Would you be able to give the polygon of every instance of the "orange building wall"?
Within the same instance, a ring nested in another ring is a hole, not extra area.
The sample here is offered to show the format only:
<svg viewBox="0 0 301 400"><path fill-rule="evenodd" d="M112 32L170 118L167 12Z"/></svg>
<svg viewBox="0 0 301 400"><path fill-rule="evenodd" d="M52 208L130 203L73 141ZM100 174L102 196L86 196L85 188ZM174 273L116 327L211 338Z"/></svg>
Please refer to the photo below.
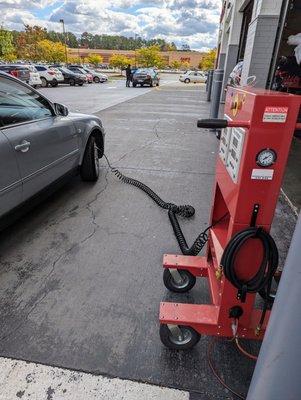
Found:
<svg viewBox="0 0 301 400"><path fill-rule="evenodd" d="M101 55L103 58L103 63L109 63L110 58L114 54L119 54L124 55L132 60L133 63L135 63L135 51L129 50L114 50L92 49L86 49L82 48L78 49L72 48L68 48L68 54L73 57L79 57L84 58L90 55L95 54ZM204 53L199 52L195 51L171 51L167 52L162 52L161 54L169 66L173 61L177 61L181 63L188 62L192 68L198 68L199 63Z"/></svg>

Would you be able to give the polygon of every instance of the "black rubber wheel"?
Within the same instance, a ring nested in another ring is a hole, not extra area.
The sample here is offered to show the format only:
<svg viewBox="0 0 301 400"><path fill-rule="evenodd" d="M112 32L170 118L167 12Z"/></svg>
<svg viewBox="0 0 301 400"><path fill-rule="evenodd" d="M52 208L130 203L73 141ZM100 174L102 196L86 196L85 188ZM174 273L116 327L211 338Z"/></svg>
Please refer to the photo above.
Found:
<svg viewBox="0 0 301 400"><path fill-rule="evenodd" d="M138 85L135 83L133 83L133 87L136 87Z"/></svg>
<svg viewBox="0 0 301 400"><path fill-rule="evenodd" d="M80 174L83 181L86 181L95 182L98 180L99 176L99 157L98 150L96 144L95 139L92 135L88 141L85 151L84 156L80 170Z"/></svg>
<svg viewBox="0 0 301 400"><path fill-rule="evenodd" d="M48 83L46 79L47 78L41 77L41 79L42 85L41 85L43 88L48 87Z"/></svg>
<svg viewBox="0 0 301 400"><path fill-rule="evenodd" d="M161 341L167 348L175 350L188 350L194 347L198 342L200 338L199 333L192 328L188 326L179 326L182 333L182 337L176 337L170 330L167 325L161 323L160 328L160 337Z"/></svg>
<svg viewBox="0 0 301 400"><path fill-rule="evenodd" d="M75 81L72 77L69 81L70 86L75 86Z"/></svg>
<svg viewBox="0 0 301 400"><path fill-rule="evenodd" d="M189 82L190 84L190 79L188 78L187 77L184 81L184 83L188 84Z"/></svg>
<svg viewBox="0 0 301 400"><path fill-rule="evenodd" d="M99 83L100 81L99 77L95 76L93 80L94 80L95 83Z"/></svg>
<svg viewBox="0 0 301 400"><path fill-rule="evenodd" d="M56 80L55 82L51 82L51 86L53 87L57 87L58 86L58 82Z"/></svg>
<svg viewBox="0 0 301 400"><path fill-rule="evenodd" d="M159 86L159 80L156 85L158 88Z"/></svg>
<svg viewBox="0 0 301 400"><path fill-rule="evenodd" d="M150 83L150 87L153 87L153 81L151 79Z"/></svg>
<svg viewBox="0 0 301 400"><path fill-rule="evenodd" d="M169 290L173 292L180 293L184 293L192 289L194 286L196 282L196 277L192 275L189 271L185 270L178 270L182 278L182 283L177 283L170 272L169 269L165 268L163 274L163 280L165 287Z"/></svg>
<svg viewBox="0 0 301 400"><path fill-rule="evenodd" d="M78 86L83 86L83 83L78 83Z"/></svg>

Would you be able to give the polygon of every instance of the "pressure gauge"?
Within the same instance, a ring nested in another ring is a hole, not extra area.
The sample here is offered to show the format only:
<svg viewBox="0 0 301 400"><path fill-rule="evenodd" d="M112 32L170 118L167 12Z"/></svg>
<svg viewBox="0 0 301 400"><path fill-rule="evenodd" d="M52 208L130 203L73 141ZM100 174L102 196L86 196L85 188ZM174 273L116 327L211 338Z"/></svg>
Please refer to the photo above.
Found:
<svg viewBox="0 0 301 400"><path fill-rule="evenodd" d="M275 163L276 159L277 159L277 155L275 151L271 149L267 148L260 151L257 155L256 159L257 165L261 166L262 167L268 167Z"/></svg>

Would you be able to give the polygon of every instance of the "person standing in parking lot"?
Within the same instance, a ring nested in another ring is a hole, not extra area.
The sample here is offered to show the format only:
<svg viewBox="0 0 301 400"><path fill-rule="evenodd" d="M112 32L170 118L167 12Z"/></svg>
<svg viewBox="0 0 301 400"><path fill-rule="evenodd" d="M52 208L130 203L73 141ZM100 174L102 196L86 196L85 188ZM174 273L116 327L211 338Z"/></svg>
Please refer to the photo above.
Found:
<svg viewBox="0 0 301 400"><path fill-rule="evenodd" d="M130 87L130 83L132 79L131 66L130 64L129 64L126 69L126 87Z"/></svg>

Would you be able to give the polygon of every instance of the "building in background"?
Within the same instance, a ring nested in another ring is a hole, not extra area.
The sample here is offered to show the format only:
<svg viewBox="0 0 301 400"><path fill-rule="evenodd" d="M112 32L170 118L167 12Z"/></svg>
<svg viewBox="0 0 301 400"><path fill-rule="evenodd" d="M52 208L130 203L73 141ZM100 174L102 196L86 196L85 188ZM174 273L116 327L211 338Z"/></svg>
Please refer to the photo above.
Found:
<svg viewBox="0 0 301 400"><path fill-rule="evenodd" d="M299 35L301 40L301 0L223 0L223 5L221 17L218 44L218 53L217 68L224 69L224 88L227 82L229 75L238 61L243 60L241 83L245 84L248 76L256 75L256 86L274 89L282 88L277 83L277 73L279 79L279 70L281 63L288 64L295 79L285 79L283 90L301 92L301 67L297 64L294 51L297 45L288 45L288 38L292 35Z"/></svg>
<svg viewBox="0 0 301 400"><path fill-rule="evenodd" d="M99 55L103 57L103 63L108 64L111 57L115 54L120 54L125 56L132 60L133 64L135 64L136 52L133 50L108 50L98 49L76 48L69 48L68 51L69 56L76 57L85 58L90 55L95 54ZM169 51L161 53L163 58L167 65L171 65L175 60L181 63L188 63L191 68L197 68L202 58L204 53L196 51Z"/></svg>

